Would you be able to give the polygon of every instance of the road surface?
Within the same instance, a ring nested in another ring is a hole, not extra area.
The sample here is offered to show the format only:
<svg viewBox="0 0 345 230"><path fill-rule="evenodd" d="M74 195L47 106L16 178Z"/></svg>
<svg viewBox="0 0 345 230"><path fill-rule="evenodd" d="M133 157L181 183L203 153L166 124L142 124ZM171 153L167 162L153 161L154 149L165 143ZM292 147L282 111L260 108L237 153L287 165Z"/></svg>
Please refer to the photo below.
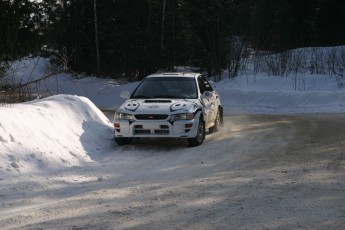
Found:
<svg viewBox="0 0 345 230"><path fill-rule="evenodd" d="M165 139L134 140L130 146L118 147L109 136L109 148L104 150L105 154L94 159L93 163L47 175L30 178L19 179L15 185L9 184L1 188L0 199L0 229L190 229L343 229L345 225L345 114L331 114L313 115L279 116L245 115L241 116L226 116L225 126L219 133L207 135L206 140L202 146L190 149L185 141Z"/></svg>

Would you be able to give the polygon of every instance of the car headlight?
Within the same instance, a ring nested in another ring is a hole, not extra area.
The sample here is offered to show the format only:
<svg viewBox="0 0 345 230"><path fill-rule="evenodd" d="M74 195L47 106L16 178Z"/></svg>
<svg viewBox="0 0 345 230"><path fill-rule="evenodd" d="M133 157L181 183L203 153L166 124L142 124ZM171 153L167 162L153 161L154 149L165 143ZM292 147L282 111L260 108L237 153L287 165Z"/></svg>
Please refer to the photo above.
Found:
<svg viewBox="0 0 345 230"><path fill-rule="evenodd" d="M114 115L115 120L127 120L131 121L135 120L133 115L132 114L117 112L115 112L115 117Z"/></svg>
<svg viewBox="0 0 345 230"><path fill-rule="evenodd" d="M192 120L194 118L194 114L192 113L184 113L182 114L177 114L171 115L170 121L171 119L171 121L182 120Z"/></svg>

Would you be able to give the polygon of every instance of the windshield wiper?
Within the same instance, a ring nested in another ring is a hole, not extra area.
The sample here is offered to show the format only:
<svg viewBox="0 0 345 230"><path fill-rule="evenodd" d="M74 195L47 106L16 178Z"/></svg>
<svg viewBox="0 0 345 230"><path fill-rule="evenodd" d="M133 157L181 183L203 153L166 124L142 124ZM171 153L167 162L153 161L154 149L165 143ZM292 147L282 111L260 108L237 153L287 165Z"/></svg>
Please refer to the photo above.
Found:
<svg viewBox="0 0 345 230"><path fill-rule="evenodd" d="M156 95L151 98L174 98L174 96L168 95Z"/></svg>
<svg viewBox="0 0 345 230"><path fill-rule="evenodd" d="M175 99L189 99L190 97L179 96L169 95L156 95L151 98L160 98Z"/></svg>

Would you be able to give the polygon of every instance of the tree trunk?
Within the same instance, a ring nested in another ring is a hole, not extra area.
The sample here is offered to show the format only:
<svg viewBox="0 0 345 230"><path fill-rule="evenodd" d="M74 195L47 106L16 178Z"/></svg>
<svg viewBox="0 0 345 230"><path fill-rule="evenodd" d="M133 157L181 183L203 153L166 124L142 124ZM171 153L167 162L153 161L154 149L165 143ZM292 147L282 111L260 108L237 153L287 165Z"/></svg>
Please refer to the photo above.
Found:
<svg viewBox="0 0 345 230"><path fill-rule="evenodd" d="M163 51L165 48L165 43L164 45L165 41L164 33L165 27L165 18L166 4L166 0L163 0L162 14L161 29L161 50Z"/></svg>
<svg viewBox="0 0 345 230"><path fill-rule="evenodd" d="M98 28L97 11L97 0L94 0L94 19L95 33L95 37L96 53L96 57L97 67L96 76L99 77L100 73L100 62L99 45L98 32Z"/></svg>

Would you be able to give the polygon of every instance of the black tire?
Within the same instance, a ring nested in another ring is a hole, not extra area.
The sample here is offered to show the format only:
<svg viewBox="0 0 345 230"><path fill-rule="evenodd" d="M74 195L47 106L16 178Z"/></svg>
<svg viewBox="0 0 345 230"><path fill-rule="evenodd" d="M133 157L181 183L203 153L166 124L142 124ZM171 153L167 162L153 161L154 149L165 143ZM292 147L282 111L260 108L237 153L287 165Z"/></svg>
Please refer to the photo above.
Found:
<svg viewBox="0 0 345 230"><path fill-rule="evenodd" d="M214 126L209 129L210 133L214 133L219 131L223 125L223 116L222 109L220 108L217 113L217 116L216 117Z"/></svg>
<svg viewBox="0 0 345 230"><path fill-rule="evenodd" d="M132 139L133 138L119 137L115 137L115 141L119 146L123 146L131 143Z"/></svg>
<svg viewBox="0 0 345 230"><path fill-rule="evenodd" d="M205 138L205 126L204 122L201 117L199 120L197 131L197 133L196 137L187 139L189 146L194 147L198 146L202 144Z"/></svg>

